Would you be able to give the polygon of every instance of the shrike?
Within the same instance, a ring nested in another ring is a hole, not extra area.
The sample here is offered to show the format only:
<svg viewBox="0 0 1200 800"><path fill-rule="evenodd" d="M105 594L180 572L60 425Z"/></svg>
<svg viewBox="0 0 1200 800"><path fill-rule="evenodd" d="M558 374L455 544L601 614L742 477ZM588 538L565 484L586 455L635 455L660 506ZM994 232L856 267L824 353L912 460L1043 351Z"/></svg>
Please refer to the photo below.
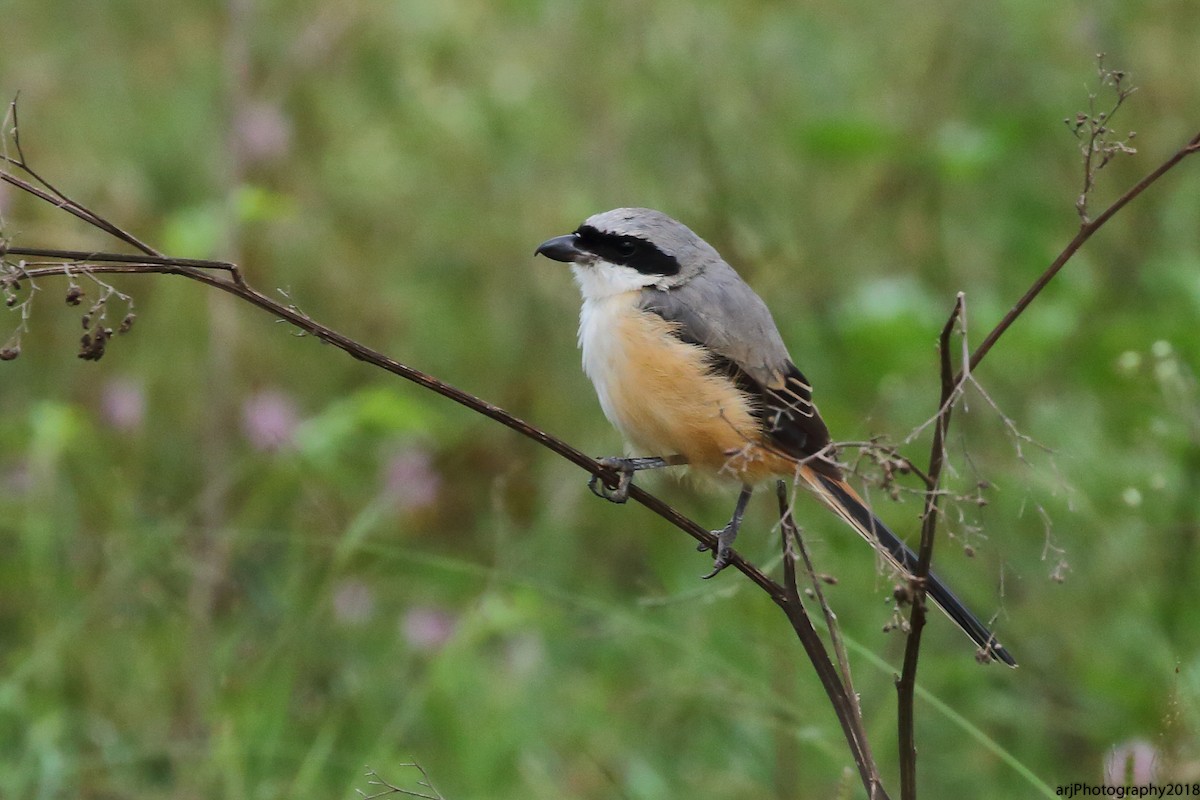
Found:
<svg viewBox="0 0 1200 800"><path fill-rule="evenodd" d="M694 471L738 482L742 488L730 521L719 532L712 577L726 565L753 487L771 478L801 478L831 510L848 523L901 572L911 576L918 560L914 552L877 518L843 478L827 428L812 400L812 387L792 361L766 305L715 250L686 226L657 210L622 207L590 217L572 233L542 242L535 253L570 264L583 298L578 337L585 371L593 383L606 416L625 438L634 457L603 459L622 475L615 490L591 481L592 490L615 502L624 502L634 471L683 464ZM973 640L985 657L1016 667L1014 659L936 575L929 574L926 594Z"/></svg>

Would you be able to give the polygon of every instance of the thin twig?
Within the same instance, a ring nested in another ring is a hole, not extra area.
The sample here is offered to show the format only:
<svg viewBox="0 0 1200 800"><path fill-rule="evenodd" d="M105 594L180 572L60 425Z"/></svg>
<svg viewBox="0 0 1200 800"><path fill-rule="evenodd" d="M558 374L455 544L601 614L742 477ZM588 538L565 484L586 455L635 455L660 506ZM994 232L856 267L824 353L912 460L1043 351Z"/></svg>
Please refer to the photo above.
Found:
<svg viewBox="0 0 1200 800"><path fill-rule="evenodd" d="M942 333L940 348L942 368L942 388L938 413L934 416L935 426L928 476L935 484L939 481L944 461L944 443L954 399L974 371L998 341L1080 248L1105 224L1122 209L1188 156L1200 150L1199 132L1170 157L1122 195L1092 221L1084 217L1078 232L1055 259L972 353L959 373L953 373L949 358L949 337L962 309L961 293ZM901 763L901 796L906 799L915 797L915 768L916 754L913 726L912 694L914 689L921 631L925 620L923 579L927 576L937 522L939 492L930 492L927 496L925 511L922 517L922 533L918 564L914 579L913 608L903 670L897 685L899 696L898 722L900 733Z"/></svg>
<svg viewBox="0 0 1200 800"><path fill-rule="evenodd" d="M9 284L48 277L81 274L161 274L182 276L224 291L254 305L291 324L302 331L342 350L356 359L374 365L420 385L490 418L537 442L607 482L615 483L618 479L616 471L588 456L560 439L537 428L503 409L417 369L395 360L323 325L292 306L282 304L246 284L240 285L191 266L176 264L174 259L162 257L152 262L137 256L133 259L147 263L117 263L127 258L119 254L91 254L91 261L75 262L76 251L58 251L63 259L73 263L29 267L7 276L0 275L0 282ZM714 545L717 537L635 485L630 488L630 497L649 508L705 544ZM734 553L731 563L767 591L782 592L781 587ZM56 251L39 247L36 251L40 257L51 258ZM208 262L207 267L225 269L223 262Z"/></svg>
<svg viewBox="0 0 1200 800"><path fill-rule="evenodd" d="M1200 150L1199 132L1170 157L1122 195L1092 221L1081 211L1081 226L1070 242L970 355L960 371L954 373L950 362L949 337L963 310L963 294L959 294L954 308L942 332L939 344L941 360L941 392L931 448L928 476L935 486L940 480L945 456L944 440L948 429L953 402L978 366L999 340L1080 248L1111 218L1187 157ZM925 620L925 579L928 573L939 514L938 504L942 492L930 491L926 497L918 562L913 578L913 604L902 672L897 682L901 786L901 800L913 800L916 796L916 754L913 701L921 635Z"/></svg>
<svg viewBox="0 0 1200 800"><path fill-rule="evenodd" d="M797 545L802 552L815 586L816 578L793 519L786 483L778 480L777 487L783 555L785 597L774 598L791 623L807 654L841 724L861 779L871 800L886 800L888 796L882 784L865 729L860 708L849 677L849 669L837 633L836 619L822 596L820 602L826 616L827 626L843 669L841 677L804 607L796 578L795 564Z"/></svg>
<svg viewBox="0 0 1200 800"><path fill-rule="evenodd" d="M234 274L238 269L237 265L228 262L198 259L174 258L155 256L86 251L33 248L6 246L0 240L0 257L11 255L45 258L55 261L71 261L85 263L120 263L136 265L157 265L218 270Z"/></svg>
<svg viewBox="0 0 1200 800"><path fill-rule="evenodd" d="M502 424L536 442L610 484L618 479L616 472L553 435L539 429L503 409L417 369L390 358L315 321L293 306L283 305L241 281L236 265L218 262L60 250L10 247L8 253L71 262L28 267L8 275L0 274L0 284L11 285L21 280L35 281L39 278L80 274L160 274L179 275L227 292L264 310L361 361L377 366L445 397ZM868 748L860 714L848 694L804 610L797 592L789 591L733 551L729 563L762 589L784 612L810 656L827 692L871 798L887 800ZM655 496L633 484L628 496L715 551L716 536ZM46 192L19 179L9 182L105 230L117 227L106 221L100 224L67 199L49 197ZM230 272L232 281L210 271ZM9 175L0 171L0 179ZM128 238L115 234L124 242Z"/></svg>
<svg viewBox="0 0 1200 800"><path fill-rule="evenodd" d="M51 204L61 208L148 255L159 256L163 255L130 233L114 225L86 207L65 195L33 169L26 157L20 142L20 127L18 121L17 98L10 101L8 115L12 122L10 133L17 154L15 158L9 156L6 149L0 156L1 160L18 168L33 179L42 189L32 185L6 172L0 175L6 182L32 193Z"/></svg>
<svg viewBox="0 0 1200 800"><path fill-rule="evenodd" d="M392 795L400 795L428 800L444 800L443 796L432 784L424 767L417 762L399 764L398 766L414 768L420 772L421 778L417 781L417 785L433 793L427 794L421 791L408 790L395 785L380 776L376 770L368 768L366 775L368 786L383 787L380 791L369 794L359 789L355 790L362 800L375 800Z"/></svg>
<svg viewBox="0 0 1200 800"><path fill-rule="evenodd" d="M15 158L4 152L0 160L23 171L33 182L0 169L1 180L71 214L144 253L145 257L75 251L8 248L7 254L62 260L66 263L22 267L7 274L0 272L0 284L10 289L24 280L79 274L173 274L190 278L243 299L354 357L398 375L488 417L533 440L611 485L618 481L616 472L564 442L498 407L423 372L396 361L318 323L292 306L284 306L245 284L238 266L221 262L167 258L136 237L65 195L30 168L18 140L15 99L10 107ZM955 375L950 363L949 339L964 307L961 293L941 336L942 386L928 473L912 470L928 484L918 564L913 577L913 608L903 670L899 680L902 798L915 798L915 747L912 702L924 615L924 579L928 573L939 511L939 484L944 464L945 438L954 401L966 380L1000 338L1075 253L1107 221L1200 146L1200 132L1170 158L1134 186L1091 222L1084 219L1075 237L966 360L962 370ZM857 709L805 611L796 586L794 556L785 550L785 588L733 552L729 562L760 588L784 611L811 659L833 705L869 796L885 799ZM638 486L632 486L628 496L714 550L717 540L711 533ZM229 273L229 278L211 273L210 269ZM785 529L785 547L790 547Z"/></svg>
<svg viewBox="0 0 1200 800"><path fill-rule="evenodd" d="M916 756L914 699L921 638L926 619L925 584L932 559L941 493L932 489L926 494L917 564L910 583L912 607L901 675L897 681L898 703L897 717L900 754L901 800L916 800ZM941 382L941 396L931 449L928 476L934 487L939 485L945 458L944 443L953 407L950 401L960 385L955 381L950 352L950 339L956 325L965 314L965 295L959 291L951 313L941 333L939 343Z"/></svg>
<svg viewBox="0 0 1200 800"><path fill-rule="evenodd" d="M1113 216L1188 156L1200 151L1200 133L1197 133L1174 154L1127 191L1095 219L1084 223L1071 241L971 354L968 369L974 371L999 339L1082 246ZM963 381L964 375L962 371L954 377L956 385Z"/></svg>
<svg viewBox="0 0 1200 800"><path fill-rule="evenodd" d="M1074 119L1063 120L1076 136L1084 142L1081 146L1083 179L1081 191L1076 201L1076 210L1082 222L1086 224L1089 220L1088 211L1090 196L1096 184L1097 173L1110 162L1115 155L1137 153L1128 143L1136 134L1131 131L1125 140L1113 140L1111 126L1113 118L1128 97L1137 91L1136 87L1123 84L1127 75L1124 71L1104 68L1104 54L1100 52L1097 56L1097 68L1101 87L1111 86L1116 95L1112 105L1107 112L1097 110L1097 93L1093 92L1088 97L1089 107L1087 112L1077 114Z"/></svg>

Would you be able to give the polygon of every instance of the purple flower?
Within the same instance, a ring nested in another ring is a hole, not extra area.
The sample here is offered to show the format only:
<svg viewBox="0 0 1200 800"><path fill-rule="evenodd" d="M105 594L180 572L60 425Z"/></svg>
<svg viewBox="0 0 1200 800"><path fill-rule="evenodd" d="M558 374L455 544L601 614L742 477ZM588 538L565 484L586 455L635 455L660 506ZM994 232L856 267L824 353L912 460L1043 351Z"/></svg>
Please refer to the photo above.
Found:
<svg viewBox="0 0 1200 800"><path fill-rule="evenodd" d="M1106 786L1118 787L1131 786L1145 786L1154 781L1157 772L1158 752L1154 746L1144 740L1134 739L1115 746L1110 750L1104 765L1104 781Z"/></svg>
<svg viewBox="0 0 1200 800"><path fill-rule="evenodd" d="M292 139L292 124L279 106L262 101L248 103L238 111L233 122L234 137L233 142L234 151L241 162L248 165L276 161L286 156L291 149Z"/></svg>
<svg viewBox="0 0 1200 800"><path fill-rule="evenodd" d="M413 607L401 617L401 635L404 641L415 650L428 651L439 649L453 636L456 626L456 619L444 610L432 607Z"/></svg>
<svg viewBox="0 0 1200 800"><path fill-rule="evenodd" d="M245 436L253 448L261 452L276 452L290 447L300 420L298 409L290 396L276 390L264 390L247 398L242 405L242 425Z"/></svg>
<svg viewBox="0 0 1200 800"><path fill-rule="evenodd" d="M385 464L383 470L383 496L391 501L399 510L408 511L432 505L436 500L441 481L440 475L434 469L430 452L414 446L395 452Z"/></svg>
<svg viewBox="0 0 1200 800"><path fill-rule="evenodd" d="M100 407L103 421L111 427L121 432L130 433L140 430L144 422L146 401L143 384L139 381L125 378L116 378L107 382L101 390Z"/></svg>

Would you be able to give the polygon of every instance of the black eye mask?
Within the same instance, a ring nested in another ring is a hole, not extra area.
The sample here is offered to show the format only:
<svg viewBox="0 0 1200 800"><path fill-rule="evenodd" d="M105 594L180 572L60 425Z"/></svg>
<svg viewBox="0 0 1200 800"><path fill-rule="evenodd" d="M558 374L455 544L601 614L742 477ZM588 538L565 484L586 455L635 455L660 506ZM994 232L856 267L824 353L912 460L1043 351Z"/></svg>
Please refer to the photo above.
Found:
<svg viewBox="0 0 1200 800"><path fill-rule="evenodd" d="M680 269L679 264L675 257L665 254L649 241L635 236L603 232L591 226L583 225L576 230L579 248L585 250L610 263L628 266L643 274L669 276L676 275Z"/></svg>

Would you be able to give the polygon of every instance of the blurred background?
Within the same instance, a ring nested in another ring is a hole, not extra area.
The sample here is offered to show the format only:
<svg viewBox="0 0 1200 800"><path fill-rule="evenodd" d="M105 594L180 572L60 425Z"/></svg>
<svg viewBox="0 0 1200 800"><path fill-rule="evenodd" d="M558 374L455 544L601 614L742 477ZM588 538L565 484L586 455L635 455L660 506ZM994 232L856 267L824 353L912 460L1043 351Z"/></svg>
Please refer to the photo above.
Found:
<svg viewBox="0 0 1200 800"><path fill-rule="evenodd" d="M1062 120L1087 109L1100 51L1138 87L1113 124L1140 150L1101 172L1097 211L1200 129L1200 7L1192 0L1141 2L594 2L413 0L373 2L7 0L0 95L20 95L21 144L36 168L65 191L171 255L237 260L250 281L344 333L494 402L597 456L621 449L578 366L576 289L563 265L531 257L535 245L608 207L645 204L682 219L717 247L766 298L837 439L903 438L936 410L935 338L961 289L976 344L1077 230L1078 143ZM417 761L446 798L861 797L835 717L781 614L735 573L701 583L710 559L654 515L592 498L582 472L500 426L292 332L256 310L176 277L114 280L136 303L137 323L98 364L76 359L82 310L64 305L65 282L40 280L20 359L0 366L0 789L3 797L353 798L368 765L395 784L416 789ZM969 642L937 614L926 631L917 721L923 797L1034 797L1072 781L1200 781L1200 398L1200 163L1185 163L1095 237L985 361L951 435L951 502L935 563L1022 662L1017 671L975 665ZM904 647L889 602L893 580L838 520L803 498L798 512L848 638L868 726L888 786L896 787L894 676ZM3 235L21 246L116 248L73 218L0 187ZM648 477L644 482L704 525L723 524L735 496ZM757 499L738 545L742 554L779 572L771 501ZM896 503L866 484L881 517L915 537L920 503L904 492ZM927 460L928 430L902 452ZM1 341L21 320L2 315Z"/></svg>

